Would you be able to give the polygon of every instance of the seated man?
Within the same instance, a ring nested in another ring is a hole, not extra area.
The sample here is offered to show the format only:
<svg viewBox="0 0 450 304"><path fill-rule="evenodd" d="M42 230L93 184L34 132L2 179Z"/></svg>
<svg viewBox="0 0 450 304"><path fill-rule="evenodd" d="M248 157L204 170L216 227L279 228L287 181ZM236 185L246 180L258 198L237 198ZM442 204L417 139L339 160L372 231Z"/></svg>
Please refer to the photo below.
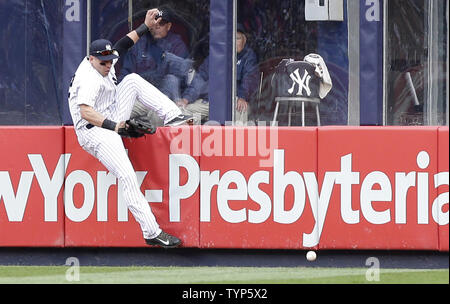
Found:
<svg viewBox="0 0 450 304"><path fill-rule="evenodd" d="M253 106L253 95L257 92L259 72L256 55L252 49L247 44L247 38L244 27L240 24L238 24L236 38L237 62L237 97L236 104L235 121L247 124L248 118Z"/></svg>
<svg viewBox="0 0 450 304"><path fill-rule="evenodd" d="M251 114L254 95L257 91L258 84L259 70L257 63L256 56L253 50L246 45L247 39L243 26L239 24L236 38L237 60L237 92L235 121L245 125L248 121L249 114ZM208 87L209 73L209 55L199 68L192 81L183 93L183 98L177 102L178 106L184 107L186 113L195 116L201 115L201 120L205 120L209 115ZM198 123L198 119L194 122Z"/></svg>
<svg viewBox="0 0 450 304"><path fill-rule="evenodd" d="M151 83L172 100L176 100L180 98L179 94L182 83L179 77L170 73L168 66L166 57L175 58L186 58L189 53L188 49L180 36L170 31L174 20L174 15L172 11L167 8L160 9L162 21L143 36L127 54L124 59L123 65L119 79L119 83L127 74L136 73ZM142 104L137 102L133 109L132 116L148 115L155 118L151 120L157 125L163 125L158 120L157 116L147 110ZM169 54L177 55L175 57L165 56ZM169 66L176 66L176 63Z"/></svg>
<svg viewBox="0 0 450 304"><path fill-rule="evenodd" d="M182 98L176 101L176 103L180 108L184 109L185 113L193 115L195 124L199 124L203 121L208 119L209 115L208 81L209 77L209 56L204 59L204 60L197 70L192 80L189 84L187 88L183 91Z"/></svg>

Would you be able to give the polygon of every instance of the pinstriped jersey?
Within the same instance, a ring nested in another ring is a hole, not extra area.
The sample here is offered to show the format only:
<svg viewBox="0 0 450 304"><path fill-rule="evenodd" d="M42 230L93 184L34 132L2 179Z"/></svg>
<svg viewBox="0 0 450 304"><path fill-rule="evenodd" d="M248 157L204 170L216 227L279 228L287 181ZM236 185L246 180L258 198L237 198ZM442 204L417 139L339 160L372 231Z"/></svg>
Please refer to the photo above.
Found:
<svg viewBox="0 0 450 304"><path fill-rule="evenodd" d="M106 118L110 118L111 114L115 112L116 108L116 79L114 65L118 60L114 60L109 74L104 77L95 69L89 61L87 56L80 64L72 80L69 90L69 107L75 129L78 130L85 126L88 122L81 118L80 108L79 106L83 104L90 106L97 112L101 114Z"/></svg>

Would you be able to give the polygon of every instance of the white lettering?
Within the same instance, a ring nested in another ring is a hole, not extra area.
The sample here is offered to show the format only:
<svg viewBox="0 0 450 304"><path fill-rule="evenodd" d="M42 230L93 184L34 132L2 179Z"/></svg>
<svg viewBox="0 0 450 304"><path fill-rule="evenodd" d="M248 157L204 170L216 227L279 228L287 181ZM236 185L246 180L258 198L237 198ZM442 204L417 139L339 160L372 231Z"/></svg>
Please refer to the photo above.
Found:
<svg viewBox="0 0 450 304"><path fill-rule="evenodd" d="M449 211L447 206L447 212L443 212L443 206L449 204L449 192L445 192L438 195L438 197L433 201L432 210L432 216L435 222L439 224L444 226L449 224ZM442 172L434 175L434 180L435 188L445 185L449 186L449 172Z"/></svg>
<svg viewBox="0 0 450 304"><path fill-rule="evenodd" d="M313 214L315 220L315 224L313 230L310 234L303 233L303 247L312 247L316 246L319 242L321 236L327 213L331 195L332 193L334 184L337 176L337 172L326 172L325 175L324 180L321 191L319 196L319 191L318 182L315 173L309 172L305 172L304 174L308 195L310 202Z"/></svg>
<svg viewBox="0 0 450 304"><path fill-rule="evenodd" d="M387 223L391 221L390 210L377 211L373 208L372 203L376 201L379 202L388 202L392 200L392 188L388 176L382 172L375 171L367 175L363 182L361 187L360 198L361 210L363 214L367 221L373 224L378 224L378 225ZM377 184L382 188L379 190L374 190L373 186Z"/></svg>
<svg viewBox="0 0 450 304"><path fill-rule="evenodd" d="M314 225L309 233L303 232L303 247L313 247L318 245L323 230L335 184L340 185L340 196L333 200L338 202L343 221L348 224L360 223L360 210L365 220L374 225L382 225L393 221L391 212L395 213L395 224L407 224L407 202L411 201L417 204L417 224L428 224L430 219L430 197L429 172L394 172L395 179L392 183L387 174L379 171L369 172L362 182L356 202L352 201L353 192L352 185L360 185L360 172L353 172L352 154L341 156L339 172L329 171L324 173L322 186L315 172L304 172L290 171L285 168L285 150L273 149L273 157L272 170L254 172L247 178L238 170L227 171L221 176L220 171L201 171L197 160L190 155L182 154L169 154L169 218L171 222L179 222L181 218L181 200L191 198L200 187L200 222L211 222L211 205L216 202L219 216L226 222L260 224L266 222L272 215L274 223L291 224L301 219L304 210L307 194L314 219ZM123 185L117 181L113 174L105 171L96 171L96 184L88 172L80 170L72 172L64 179L71 155L61 154L54 170L48 170L42 155L29 154L28 158L33 170L21 172L20 178L14 187L9 171L0 171L0 200L5 206L6 216L10 222L23 222L34 175L43 195L44 217L46 221L58 221L58 196L64 184L64 208L66 217L75 222L82 222L91 215L96 201L97 221L102 222L108 221L108 199L112 185L117 185L117 221L128 221L128 209L123 197ZM440 225L449 225L449 191L438 194L431 204L432 219ZM420 170L426 170L430 164L429 154L424 150L417 154L416 164ZM441 172L433 175L435 188L449 185L449 172ZM163 190L146 190L144 195L149 202L162 202ZM135 173L140 187L148 173L144 171ZM376 208L378 202L391 203L394 196L393 207ZM256 203L257 207L249 207L250 200ZM273 197L266 191L272 191ZM212 191L217 185L217 192Z"/></svg>
<svg viewBox="0 0 450 304"><path fill-rule="evenodd" d="M366 260L366 266L370 266L368 270L366 272L366 280L370 282L375 281L380 281L380 262L378 258L374 257L371 257Z"/></svg>
<svg viewBox="0 0 450 304"><path fill-rule="evenodd" d="M336 178L336 184L341 185L341 216L344 222L348 224L354 224L359 223L359 210L352 210L352 185L359 185L359 172L352 172L352 154L348 154L348 155L341 157L341 170L338 174Z"/></svg>
<svg viewBox="0 0 450 304"><path fill-rule="evenodd" d="M271 199L267 194L258 187L261 183L269 184L269 180L270 176L269 172L265 171L258 171L251 175L249 179L248 186L249 197L261 207L258 211L252 210L248 210L248 222L255 224L264 223L270 216L272 208L272 204Z"/></svg>
<svg viewBox="0 0 450 304"><path fill-rule="evenodd" d="M222 156L222 128L218 128L213 126L206 126L202 129L210 134L204 138L203 137L202 144L202 150L203 156L209 157L212 156Z"/></svg>
<svg viewBox="0 0 450 304"><path fill-rule="evenodd" d="M80 281L80 263L78 258L74 257L70 257L66 259L66 261L65 265L67 266L71 266L66 271L66 280L70 282L77 281L77 282Z"/></svg>
<svg viewBox="0 0 450 304"><path fill-rule="evenodd" d="M246 210L243 208L239 210L233 210L228 206L228 201L237 200L243 201L248 199L247 190L247 183L244 176L240 172L236 171L229 171L224 174L220 180L218 187L217 194L217 202L218 210L220 214L224 220L230 223L238 223L242 222L246 220ZM230 188L230 184L235 184L237 188Z"/></svg>
<svg viewBox="0 0 450 304"><path fill-rule="evenodd" d="M288 90L289 95L294 93L295 86L298 85L299 88L297 93L295 94L298 96L303 96L303 89L305 89L307 96L311 96L311 91L309 87L309 84L311 77L308 73L307 70L304 70L304 74L302 78L299 73L299 69L297 68L294 72L290 74L290 77L293 82L293 83L292 87ZM306 85L305 83L306 80Z"/></svg>
<svg viewBox="0 0 450 304"><path fill-rule="evenodd" d="M213 121L209 121L200 128L192 127L192 134L189 128L171 128L170 132L175 134L170 141L170 154L189 154L193 156L231 156L235 157L250 156L256 156L258 151L260 167L271 167L273 164L273 151L278 145L278 129L266 127L266 122L258 122L257 128L250 128L236 127L227 124L232 122L226 122L227 129L222 127Z"/></svg>
<svg viewBox="0 0 450 304"><path fill-rule="evenodd" d="M103 171L99 171L97 174L97 221L104 222L108 221L108 196L110 187L117 184L117 178L111 173Z"/></svg>
<svg viewBox="0 0 450 304"><path fill-rule="evenodd" d="M26 171L22 172L20 177L19 184L17 191L17 195L14 194L14 192L9 172L0 171L0 201L3 199L6 211L6 214L10 222L22 222L24 214L27 204L32 182L34 174L34 172L30 172Z"/></svg>
<svg viewBox="0 0 450 304"><path fill-rule="evenodd" d="M66 0L66 4L65 5L70 7L66 10L66 12L65 17L68 22L75 22L73 21L79 22L80 20L80 1L78 0Z"/></svg>
<svg viewBox="0 0 450 304"><path fill-rule="evenodd" d="M88 218L92 211L94 206L95 196L94 184L92 178L86 171L78 170L74 171L67 176L65 184L65 214L71 221L76 222L82 222ZM77 184L80 184L84 190L83 203L81 207L77 208L74 201L74 189Z"/></svg>
<svg viewBox="0 0 450 304"><path fill-rule="evenodd" d="M49 175L43 159L42 155L29 154L28 157L33 169L44 198L45 209L44 216L44 220L47 222L56 222L58 219L58 203L57 199L64 182L64 175L66 171L69 160L71 156L70 154L65 154L61 155L51 179Z"/></svg>
<svg viewBox="0 0 450 304"><path fill-rule="evenodd" d="M171 128L171 133L175 133L176 131L180 131L180 133L174 136L170 141L170 153L173 154L189 154L191 147L190 143L191 143L190 131L189 128L185 128L179 127L181 128ZM197 136L193 135L193 139L197 139L196 138L201 135L199 133ZM193 151L199 153L193 155L199 156L200 154L199 152L195 151ZM196 147L193 143L194 149ZM193 128L196 129L198 128Z"/></svg>
<svg viewBox="0 0 450 304"><path fill-rule="evenodd" d="M370 6L371 7L367 8L365 17L368 22L379 21L380 21L380 1L378 0L366 0L366 6Z"/></svg>
<svg viewBox="0 0 450 304"><path fill-rule="evenodd" d="M180 222L180 200L188 198L194 194L198 187L200 173L199 166L195 159L189 155L177 154L171 154L169 157L169 206L170 222ZM180 169L181 167L185 168L187 172L187 182L183 185L181 185Z"/></svg>
<svg viewBox="0 0 450 304"><path fill-rule="evenodd" d="M200 222L210 222L211 210L210 212L211 206L211 192L213 187L219 184L219 173L221 173L217 170L212 172L202 171L201 174L200 200Z"/></svg>
<svg viewBox="0 0 450 304"><path fill-rule="evenodd" d="M418 224L428 224L429 220L429 181L428 183L429 174L425 172L418 172L417 175L417 200L418 208L417 212L418 220ZM426 169L429 164L429 155L426 151L421 151L417 156L417 164L420 169Z"/></svg>
<svg viewBox="0 0 450 304"><path fill-rule="evenodd" d="M417 209L418 224L428 224L429 212L429 198L428 177L428 173L420 172L417 175L417 205L418 211Z"/></svg>
<svg viewBox="0 0 450 304"><path fill-rule="evenodd" d="M305 185L302 177L298 172L292 171L284 173L284 150L275 150L274 157L274 182L273 186L274 214L274 221L283 224L290 224L296 222L302 215L305 204L306 195L305 192ZM288 185L292 185L294 192L294 200L293 207L288 211L284 210L285 204L285 192Z"/></svg>
<svg viewBox="0 0 450 304"><path fill-rule="evenodd" d="M407 197L408 191L411 187L415 187L416 181L416 172L411 172L407 174L404 172L399 172L395 174L395 222L398 224L406 224L407 220L406 214L407 206L406 201L407 203Z"/></svg>

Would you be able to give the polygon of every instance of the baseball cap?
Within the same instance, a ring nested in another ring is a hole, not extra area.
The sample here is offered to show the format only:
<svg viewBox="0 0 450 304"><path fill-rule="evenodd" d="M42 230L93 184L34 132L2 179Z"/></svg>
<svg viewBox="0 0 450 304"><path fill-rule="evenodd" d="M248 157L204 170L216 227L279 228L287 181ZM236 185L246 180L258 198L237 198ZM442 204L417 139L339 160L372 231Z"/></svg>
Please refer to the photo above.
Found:
<svg viewBox="0 0 450 304"><path fill-rule="evenodd" d="M241 33L245 35L246 33L245 29L243 25L244 24L238 23L237 25L237 29L236 31Z"/></svg>
<svg viewBox="0 0 450 304"><path fill-rule="evenodd" d="M90 48L90 55L94 56L103 61L107 61L119 58L119 55L117 51L112 48L112 44L109 40L103 39L99 39L92 42Z"/></svg>
<svg viewBox="0 0 450 304"><path fill-rule="evenodd" d="M161 8L157 10L161 13L161 19L167 22L173 22L174 20L173 13L167 8Z"/></svg>

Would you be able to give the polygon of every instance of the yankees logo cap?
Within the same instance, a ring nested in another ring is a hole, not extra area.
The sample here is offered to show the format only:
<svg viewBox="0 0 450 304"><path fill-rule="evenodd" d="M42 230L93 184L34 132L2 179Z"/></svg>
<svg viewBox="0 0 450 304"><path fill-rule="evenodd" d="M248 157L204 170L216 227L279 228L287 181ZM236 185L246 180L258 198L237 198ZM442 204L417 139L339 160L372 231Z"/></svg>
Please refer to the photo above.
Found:
<svg viewBox="0 0 450 304"><path fill-rule="evenodd" d="M158 11L160 12L160 16L164 22L161 23L173 22L174 20L173 12L167 7L161 7L163 8L158 8Z"/></svg>
<svg viewBox="0 0 450 304"><path fill-rule="evenodd" d="M99 39L92 42L90 48L90 55L94 56L103 61L107 61L119 58L119 55L117 51L112 48L112 44L109 40L103 39Z"/></svg>

